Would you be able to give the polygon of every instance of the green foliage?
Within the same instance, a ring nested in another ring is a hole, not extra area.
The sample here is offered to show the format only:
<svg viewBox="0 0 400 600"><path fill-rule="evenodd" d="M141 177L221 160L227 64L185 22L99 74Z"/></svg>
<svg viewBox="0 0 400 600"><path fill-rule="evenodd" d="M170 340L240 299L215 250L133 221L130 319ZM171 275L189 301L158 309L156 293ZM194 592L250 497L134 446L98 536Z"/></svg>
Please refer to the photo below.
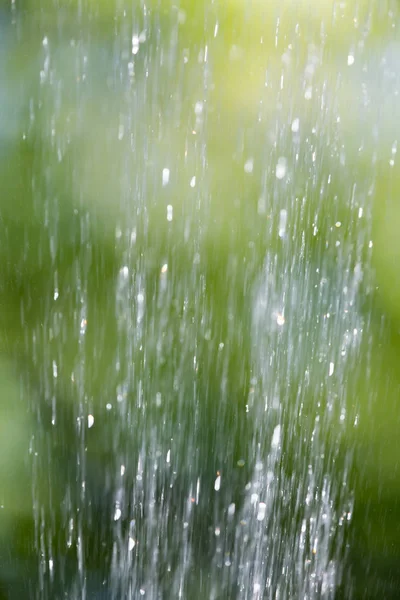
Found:
<svg viewBox="0 0 400 600"><path fill-rule="evenodd" d="M368 331L359 365L344 384L350 399L349 414L371 415L374 428L361 419L359 429L348 426L348 447L362 448L354 469L368 475L353 474L361 504L378 506L383 486L388 507L398 493L396 404L399 379L395 366L399 343L394 333L384 349L380 329L383 311L398 322L400 301L397 267L400 250L398 197L400 182L387 150L393 142L389 110L382 119L380 136L364 130L378 121L379 92L367 111L362 99L363 64L393 40L392 23L398 23L397 7L388 2L253 2L251 11L246 3L232 0L222 7L207 1L124 3L110 0L62 3L25 1L23 9L6 10L0 72L6 74L7 90L1 90L0 137L0 326L0 465L3 544L8 545L15 523L26 523L31 506L28 453L31 438L38 454L37 499L52 512L56 540L64 544L65 517L57 507L65 501L77 451L77 420L94 413L95 425L84 439L88 464L87 483L93 504L103 490L107 472L115 469L116 452L125 452L133 465L140 451L131 427L151 434L155 422L161 448L179 431L181 411L191 397L197 447L202 450L192 463L204 475L205 489L211 489L218 469L231 473L233 494L240 496L255 457L247 455L253 430L246 411L253 374L251 328L254 294L267 254L300 267L291 275L311 307L317 304L320 277L308 275L322 269L329 284L327 304L337 298L344 255L351 274L360 263L375 266L364 272L361 287L365 303L359 307ZM113 432L105 405L112 404L134 366L136 383L126 393L126 429ZM302 348L302 366L310 367L317 383L325 366L315 348L312 326ZM276 373L278 383L294 406L301 373ZM326 390L310 393L310 402L296 426L311 432L317 397L325 403ZM371 556L379 555L387 543L386 535L375 537L375 516L367 542ZM280 209L288 209L287 246L277 234ZM137 294L145 297L146 313L139 336ZM149 401L148 414L134 409L140 393ZM373 197L373 215L359 213L368 194ZM86 549L95 572L102 549ZM199 547L208 548L209 534L200 522ZM276 178L276 166L284 156L288 176ZM341 431L339 421L328 433L331 446ZM161 410L149 403L158 394L167 399ZM177 436L177 453L184 454L187 440ZM297 461L289 444L287 470ZM73 490L71 505L78 505L80 491ZM393 556L398 556L398 538L393 534ZM169 169L169 185L162 185L164 168ZM302 279L314 286L311 291L300 288ZM246 469L237 469L237 460L246 458ZM167 220L167 205L173 206L173 220ZM125 290L136 288L136 298Z"/></svg>

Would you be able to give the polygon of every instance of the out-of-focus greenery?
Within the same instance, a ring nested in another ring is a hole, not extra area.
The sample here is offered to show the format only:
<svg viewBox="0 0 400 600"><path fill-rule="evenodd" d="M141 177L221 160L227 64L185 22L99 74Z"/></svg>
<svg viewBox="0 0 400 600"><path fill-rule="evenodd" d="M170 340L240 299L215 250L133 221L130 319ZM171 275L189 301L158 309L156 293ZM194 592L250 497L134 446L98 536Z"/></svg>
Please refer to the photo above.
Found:
<svg viewBox="0 0 400 600"><path fill-rule="evenodd" d="M399 260L400 186L395 152L398 130L399 9L396 2L276 1L156 1L129 3L118 0L26 1L3 8L1 21L0 74L6 85L0 89L0 229L1 371L0 404L1 550L13 544L19 549L33 543L32 524L25 527L26 545L11 533L16 524L32 522L32 488L60 528L65 525L59 509L76 455L75 420L92 411L98 419L87 440L88 481L101 481L103 465L112 464L114 447L106 438L110 428L104 409L134 361L149 396L172 389L176 372L185 372L197 346L199 394L205 401L198 437L204 439L202 460L212 482L221 463L229 470L245 452L252 430L243 417L252 372L250 330L252 292L263 267L266 251L283 252L276 231L280 207L289 208L289 198L298 198L297 210L288 217L294 251L304 252L305 263L332 271L339 260L335 243L339 241L352 270L359 261L374 265L377 273L364 272L362 312L367 329L359 368L346 384L354 393L354 411L361 414L359 428L349 427L348 445L357 449L353 477L357 499L352 560L359 569L354 597L377 597L365 590L386 590L386 597L396 597L396 567L400 556L398 450L398 395L400 379L396 369L400 312ZM116 317L116 281L128 259L142 276L149 316L143 334L148 355L121 356L119 372L114 364L126 322ZM227 339L225 422L217 434L209 424L217 422L222 370L218 343ZM175 283L172 297L162 295L162 264ZM277 183L274 170L280 157L287 157L288 178ZM177 425L177 408L172 403L164 434L166 440ZM26 475L30 459L45 480L32 483ZM193 376L183 377L182 394L188 394ZM367 219L363 237L360 241L357 218ZM162 186L162 168L169 168L170 185ZM173 205L173 221L167 221L166 205ZM372 206L372 212L358 216L363 205ZM246 477L238 474L239 490Z"/></svg>

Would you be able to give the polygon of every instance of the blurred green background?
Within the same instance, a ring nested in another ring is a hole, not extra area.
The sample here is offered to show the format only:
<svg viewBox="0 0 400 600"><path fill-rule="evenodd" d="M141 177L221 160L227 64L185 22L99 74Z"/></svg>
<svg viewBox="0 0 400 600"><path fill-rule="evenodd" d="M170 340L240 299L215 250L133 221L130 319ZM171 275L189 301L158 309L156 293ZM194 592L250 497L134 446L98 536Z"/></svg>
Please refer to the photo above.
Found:
<svg viewBox="0 0 400 600"><path fill-rule="evenodd" d="M82 591L71 592L70 581L83 576L68 545L70 515L79 513L86 576L95 591L105 579L112 556L108 521L117 457L136 463L139 455L137 436L145 444L155 427L161 448L173 437L181 460L182 486L170 500L172 507L197 468L210 491L219 468L230 476L231 487L220 502L241 496L254 464L254 425L245 410L255 374L252 305L267 254L275 255L283 278L292 277L291 289L302 288L287 343L292 344L301 324L313 323L313 308L334 307L350 274L361 272L350 308L363 322L360 349L343 369L336 393L347 403L347 423L324 421L322 436L327 448L340 445L338 463L352 456L347 484L354 492L354 510L343 560L344 577L337 598L396 598L400 596L400 377L398 363L400 348L400 173L397 163L397 142L400 130L400 6L395 0L324 1L144 0L17 0L0 4L0 598L84 597ZM211 501L207 495L193 534L198 554L207 569ZM289 389L288 423L302 375L295 369L275 374L277 386ZM301 348L315 390L320 376L313 332ZM288 425L286 469L296 469L296 429ZM282 209L287 211L287 244L277 235ZM319 274L324 273L329 283L326 299L318 297ZM127 592L93 592L93 598L130 597ZM340 353L341 338L332 332L329 352ZM123 413L106 408L124 394ZM159 394L168 400L159 412L150 401ZM47 565L53 560L64 565L55 579ZM88 415L94 415L94 427L87 430ZM309 422L298 421L299 436ZM316 412L313 395L307 412ZM245 470L235 467L244 458Z"/></svg>

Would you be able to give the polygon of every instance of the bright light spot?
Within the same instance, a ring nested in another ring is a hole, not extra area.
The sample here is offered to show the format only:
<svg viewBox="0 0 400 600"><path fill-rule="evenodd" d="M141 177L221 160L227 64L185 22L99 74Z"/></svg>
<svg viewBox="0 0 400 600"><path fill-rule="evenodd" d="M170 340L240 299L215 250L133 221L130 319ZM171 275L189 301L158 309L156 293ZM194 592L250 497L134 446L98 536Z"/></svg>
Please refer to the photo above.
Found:
<svg viewBox="0 0 400 600"><path fill-rule="evenodd" d="M162 397L160 392L156 393L156 403L157 407L160 407L162 402Z"/></svg>
<svg viewBox="0 0 400 600"><path fill-rule="evenodd" d="M195 187L196 183L196 176L193 176L190 181L190 187L193 188Z"/></svg>
<svg viewBox="0 0 400 600"><path fill-rule="evenodd" d="M170 177L170 170L167 168L163 168L162 173L162 185L165 186L169 183Z"/></svg>
<svg viewBox="0 0 400 600"><path fill-rule="evenodd" d="M122 512L121 512L120 508L116 507L114 514L114 521L118 521L121 517L122 516Z"/></svg>
<svg viewBox="0 0 400 600"><path fill-rule="evenodd" d="M106 404L106 408L108 411L112 409L112 404L108 403Z"/></svg>
<svg viewBox="0 0 400 600"><path fill-rule="evenodd" d="M363 209L364 208L360 207L358 213L358 218L361 218L363 215Z"/></svg>
<svg viewBox="0 0 400 600"><path fill-rule="evenodd" d="M306 100L310 100L312 97L312 87L310 86L308 87L307 87L305 92L304 97Z"/></svg>
<svg viewBox="0 0 400 600"><path fill-rule="evenodd" d="M266 515L266 504L262 502L260 502L258 507L257 520L260 521L264 520L264 519Z"/></svg>
<svg viewBox="0 0 400 600"><path fill-rule="evenodd" d="M166 456L166 461L168 465L170 462L170 457L171 453L170 449L169 449Z"/></svg>
<svg viewBox="0 0 400 600"><path fill-rule="evenodd" d="M278 312L276 320L278 326L283 326L285 322L285 318L284 318L283 314L279 313Z"/></svg>
<svg viewBox="0 0 400 600"><path fill-rule="evenodd" d="M94 424L94 416L90 414L89 413L87 420L88 424L88 428L91 428Z"/></svg>
<svg viewBox="0 0 400 600"><path fill-rule="evenodd" d="M120 471L121 476L123 476L125 473L126 468L124 467L126 466L122 465L121 464Z"/></svg>
<svg viewBox="0 0 400 600"><path fill-rule="evenodd" d="M216 479L214 485L215 492L220 490L221 482L221 477L219 474Z"/></svg>
<svg viewBox="0 0 400 600"><path fill-rule="evenodd" d="M128 551L132 551L134 548L136 544L135 540L131 537L129 537L128 544Z"/></svg>
<svg viewBox="0 0 400 600"><path fill-rule="evenodd" d="M292 123L291 128L291 129L293 133L297 133L299 130L300 122L299 118L295 118Z"/></svg>
<svg viewBox="0 0 400 600"><path fill-rule="evenodd" d="M283 209L280 211L279 230L278 234L280 238L283 238L285 234L286 230L287 220L287 210Z"/></svg>
<svg viewBox="0 0 400 600"><path fill-rule="evenodd" d="M200 478L197 479L196 490L196 503L197 505L199 500L200 486Z"/></svg>
<svg viewBox="0 0 400 600"><path fill-rule="evenodd" d="M200 116L202 114L203 110L203 102L199 101L195 103L194 113L195 111L196 116Z"/></svg>
<svg viewBox="0 0 400 600"><path fill-rule="evenodd" d="M354 64L355 60L355 59L354 55L349 54L347 58L347 64L348 66L352 66Z"/></svg>
<svg viewBox="0 0 400 600"><path fill-rule="evenodd" d="M280 157L278 160L276 167L276 177L280 180L281 180L285 177L287 169L287 161L285 157Z"/></svg>
<svg viewBox="0 0 400 600"><path fill-rule="evenodd" d="M139 49L139 36L137 35L133 35L132 38L132 54L136 55L138 53Z"/></svg>
<svg viewBox="0 0 400 600"><path fill-rule="evenodd" d="M84 335L86 331L87 325L87 320L84 318L81 319L80 327L80 331L81 335Z"/></svg>
<svg viewBox="0 0 400 600"><path fill-rule="evenodd" d="M244 166L244 169L245 173L250 174L253 172L254 164L254 162L253 158L249 158L246 162Z"/></svg>
<svg viewBox="0 0 400 600"><path fill-rule="evenodd" d="M231 503L228 508L228 515L230 516L234 515L236 508L235 503Z"/></svg>
<svg viewBox="0 0 400 600"><path fill-rule="evenodd" d="M273 449L277 449L279 447L281 438L281 426L279 425L277 425L274 429L271 445L271 446Z"/></svg>
<svg viewBox="0 0 400 600"><path fill-rule="evenodd" d="M161 271L161 273L164 274L166 273L168 269L168 265L166 263L162 266Z"/></svg>
<svg viewBox="0 0 400 600"><path fill-rule="evenodd" d="M329 367L329 377L333 375L334 372L334 368L335 366L333 362L330 362Z"/></svg>
<svg viewBox="0 0 400 600"><path fill-rule="evenodd" d="M169 222L173 220L173 206L171 205L167 205L167 219Z"/></svg>
<svg viewBox="0 0 400 600"><path fill-rule="evenodd" d="M338 221L335 223L335 227L337 228L340 228L342 224L340 221Z"/></svg>

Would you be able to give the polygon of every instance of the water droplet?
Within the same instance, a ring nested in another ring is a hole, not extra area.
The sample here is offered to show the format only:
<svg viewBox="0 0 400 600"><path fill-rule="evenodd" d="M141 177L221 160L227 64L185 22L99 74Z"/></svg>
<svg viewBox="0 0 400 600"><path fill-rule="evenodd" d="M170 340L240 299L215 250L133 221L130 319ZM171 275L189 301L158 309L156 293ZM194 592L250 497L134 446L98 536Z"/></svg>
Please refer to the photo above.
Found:
<svg viewBox="0 0 400 600"><path fill-rule="evenodd" d="M266 504L262 502L260 502L258 506L257 520L260 521L264 520L264 519L266 515Z"/></svg>
<svg viewBox="0 0 400 600"><path fill-rule="evenodd" d="M228 515L230 516L234 515L236 508L235 503L231 503L228 508Z"/></svg>
<svg viewBox="0 0 400 600"><path fill-rule="evenodd" d="M313 91L311 86L308 86L305 91L304 97L306 100L310 100L312 97Z"/></svg>
<svg viewBox="0 0 400 600"><path fill-rule="evenodd" d="M274 429L271 445L271 446L273 449L277 449L279 447L281 438L281 426L279 425L277 425Z"/></svg>
<svg viewBox="0 0 400 600"><path fill-rule="evenodd" d="M164 186L168 185L170 178L170 170L167 168L163 168L162 173L162 185Z"/></svg>
<svg viewBox="0 0 400 600"><path fill-rule="evenodd" d="M258 503L259 497L257 493L253 493L252 495L251 493L250 501L252 505L254 505Z"/></svg>
<svg viewBox="0 0 400 600"><path fill-rule="evenodd" d="M131 537L129 537L128 544L128 550L129 552L133 550L136 544L135 540Z"/></svg>
<svg viewBox="0 0 400 600"><path fill-rule="evenodd" d="M279 230L278 234L280 238L283 238L285 234L286 230L287 220L287 210L283 209L280 212L279 226Z"/></svg>
<svg viewBox="0 0 400 600"><path fill-rule="evenodd" d="M277 325L282 326L285 324L285 319L283 314L279 313L278 312L276 319Z"/></svg>
<svg viewBox="0 0 400 600"><path fill-rule="evenodd" d="M132 38L132 54L135 55L138 53L139 49L139 36L137 35L133 35Z"/></svg>
<svg viewBox="0 0 400 600"><path fill-rule="evenodd" d="M244 166L244 169L245 173L250 174L253 172L254 164L254 162L253 158L249 158L246 162Z"/></svg>
<svg viewBox="0 0 400 600"><path fill-rule="evenodd" d="M285 157L280 157L278 160L276 167L276 177L280 180L281 180L285 177L287 169L287 161Z"/></svg>

